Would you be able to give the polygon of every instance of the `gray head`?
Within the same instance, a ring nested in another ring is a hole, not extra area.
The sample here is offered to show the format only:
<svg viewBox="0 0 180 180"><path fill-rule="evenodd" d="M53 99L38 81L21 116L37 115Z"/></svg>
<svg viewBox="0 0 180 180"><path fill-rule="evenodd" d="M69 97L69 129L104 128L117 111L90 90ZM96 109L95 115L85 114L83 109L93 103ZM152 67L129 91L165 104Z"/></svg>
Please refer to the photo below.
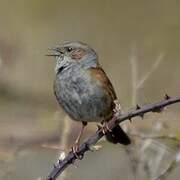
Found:
<svg viewBox="0 0 180 180"><path fill-rule="evenodd" d="M61 69L65 69L66 68L74 65L78 65L86 67L86 68L91 67L96 67L98 64L98 58L96 53L91 47L84 43L77 41L73 41L69 42L66 42L59 45L49 49L53 51L53 53L48 55L49 56L53 56L55 57L57 61L55 69L56 73Z"/></svg>

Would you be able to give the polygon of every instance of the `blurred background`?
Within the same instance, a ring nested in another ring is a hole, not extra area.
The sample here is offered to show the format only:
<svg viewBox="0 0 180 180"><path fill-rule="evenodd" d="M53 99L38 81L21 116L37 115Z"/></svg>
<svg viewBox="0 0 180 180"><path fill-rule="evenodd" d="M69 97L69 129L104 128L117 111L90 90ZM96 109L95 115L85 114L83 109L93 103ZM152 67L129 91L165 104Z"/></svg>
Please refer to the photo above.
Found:
<svg viewBox="0 0 180 180"><path fill-rule="evenodd" d="M55 61L46 56L48 47L53 46L65 41L74 40L79 40L91 45L98 53L100 62L110 78L116 90L124 111L136 105L136 103L145 104L160 100L166 92L172 96L180 94L180 19L180 0L153 0L149 1L143 0L132 1L126 0L101 0L97 1L93 0L37 0L18 0L10 1L0 0L0 179L7 180L35 179L40 180L46 177L55 161L61 153L67 152L73 143L80 127L78 123L70 121L57 104L53 92L54 69ZM112 145L103 140L99 143L102 147L98 152L88 153L84 160L78 163L78 169L73 166L67 169L61 179L65 180L92 179L106 180L110 179L115 180L122 179L126 180L143 179L169 179L176 180L180 178L180 173L177 169L180 159L180 110L180 105L176 104L159 114L150 113L145 116L143 121L136 117L134 123L125 123L126 129L133 140L133 144L128 148L118 145ZM90 125L84 138L96 130L96 125Z"/></svg>

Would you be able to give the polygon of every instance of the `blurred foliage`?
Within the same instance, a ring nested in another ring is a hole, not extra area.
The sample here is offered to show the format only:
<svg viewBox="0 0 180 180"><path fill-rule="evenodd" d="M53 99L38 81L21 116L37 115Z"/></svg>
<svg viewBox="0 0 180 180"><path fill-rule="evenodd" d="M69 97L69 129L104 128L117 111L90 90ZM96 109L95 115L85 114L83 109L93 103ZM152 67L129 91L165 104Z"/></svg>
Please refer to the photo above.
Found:
<svg viewBox="0 0 180 180"><path fill-rule="evenodd" d="M59 146L65 148L65 144L71 145L77 132L79 127L76 123L69 121L67 125L63 120L65 115L60 109L55 100L53 93L54 66L55 62L45 56L49 47L67 40L78 40L86 42L96 49L99 55L99 60L110 77L123 106L125 110L132 105L133 94L131 58L135 58L138 63L138 78L141 79L150 69L160 55L162 55L162 60L143 86L138 91L136 100L140 103L148 103L160 99L166 93L173 95L180 94L180 89L179 76L180 60L179 62L180 53L179 49L180 45L180 1L176 0L167 0L151 1L141 0L133 1L125 0L113 1L101 0L97 1L93 0L16 0L12 1L6 0L0 0L0 170L0 179L37 179L42 176L46 175L52 163L56 158L58 150L51 147ZM79 170L72 168L66 172L68 173L67 179L80 179L85 176L88 179L118 179L121 177L128 177L126 179L135 179L129 172L129 165L124 151L119 147L103 143L103 150L94 154L89 154L80 166ZM161 127L160 131L154 135L175 135L178 139L180 136L179 110L180 106L178 104L171 107L164 113L157 115L147 115L144 121L135 120L131 126L132 130L136 129L140 132L146 134L150 133L156 121L160 122L167 128ZM162 144L174 150L172 146L173 142L161 141ZM177 171L171 179L176 179L180 175ZM95 129L92 125L87 134ZM154 153L154 160L159 154Z"/></svg>

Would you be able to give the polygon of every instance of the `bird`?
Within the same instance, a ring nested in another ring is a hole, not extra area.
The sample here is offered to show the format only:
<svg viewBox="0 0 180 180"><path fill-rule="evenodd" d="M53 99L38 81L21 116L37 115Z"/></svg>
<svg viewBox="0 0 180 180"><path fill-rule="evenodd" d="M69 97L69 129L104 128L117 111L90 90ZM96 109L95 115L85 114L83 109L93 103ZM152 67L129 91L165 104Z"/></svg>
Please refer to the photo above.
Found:
<svg viewBox="0 0 180 180"><path fill-rule="evenodd" d="M128 145L132 142L129 137L119 125L115 127L110 131L108 131L107 122L112 119L114 115L116 106L117 98L115 91L111 82L107 75L99 63L98 56L95 50L91 48L88 44L78 41L68 41L58 45L54 47L49 48L51 53L46 55L55 57L56 62L55 69L54 92L56 98L59 104L62 108L69 116L73 120L81 123L81 129L76 139L75 143L73 147L73 152L76 153L78 149L83 132L88 123L93 122L100 123L105 131L106 139L110 142L115 144L119 143L124 145Z"/></svg>

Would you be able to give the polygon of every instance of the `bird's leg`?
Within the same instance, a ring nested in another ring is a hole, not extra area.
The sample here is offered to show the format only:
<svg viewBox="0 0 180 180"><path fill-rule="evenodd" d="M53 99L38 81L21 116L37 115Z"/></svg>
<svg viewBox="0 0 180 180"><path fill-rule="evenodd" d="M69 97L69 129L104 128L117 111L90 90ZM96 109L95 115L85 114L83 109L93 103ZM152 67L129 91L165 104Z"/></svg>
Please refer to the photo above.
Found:
<svg viewBox="0 0 180 180"><path fill-rule="evenodd" d="M115 106L113 110L114 114L111 120L112 121L113 120L114 122L116 118L114 117L120 114L122 110L121 106L118 100L116 100L118 99L114 100L114 104ZM111 132L113 131L109 128L108 123L108 121L103 121L100 126L102 129L103 134L108 134L106 133Z"/></svg>
<svg viewBox="0 0 180 180"><path fill-rule="evenodd" d="M72 148L73 153L74 153L77 158L77 159L81 159L77 154L77 153L79 146L80 141L83 133L86 125L87 125L87 122L83 121L82 120L82 124L81 129L76 139L74 146Z"/></svg>
<svg viewBox="0 0 180 180"><path fill-rule="evenodd" d="M115 100L114 101L115 106L113 110L114 114L114 116L111 120L111 121L114 120L115 120L115 116L120 114L122 110L121 106L118 100L117 99ZM113 131L109 128L108 123L109 122L105 121L103 122L102 123L102 130L103 134L105 134L109 132L111 132Z"/></svg>

